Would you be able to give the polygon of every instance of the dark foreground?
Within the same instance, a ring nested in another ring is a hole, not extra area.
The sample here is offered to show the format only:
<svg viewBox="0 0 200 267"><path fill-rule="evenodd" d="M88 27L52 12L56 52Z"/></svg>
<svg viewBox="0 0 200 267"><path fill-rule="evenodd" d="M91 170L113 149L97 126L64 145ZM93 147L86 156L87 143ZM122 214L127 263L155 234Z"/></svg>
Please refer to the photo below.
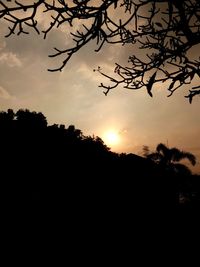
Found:
<svg viewBox="0 0 200 267"><path fill-rule="evenodd" d="M133 154L120 154L112 153L99 137L84 136L81 131L72 126L66 128L62 125L56 125L48 126L44 114L20 110L15 115L11 110L0 114L1 166L1 186L2 208L6 215L16 220L21 216L28 218L37 225L41 220L47 218L51 221L57 222L62 218L73 227L98 227L109 224L111 228L116 225L125 227L134 224L150 224L171 218L192 217L198 215L200 204L200 181L199 176L192 175L186 176L167 172L150 160Z"/></svg>

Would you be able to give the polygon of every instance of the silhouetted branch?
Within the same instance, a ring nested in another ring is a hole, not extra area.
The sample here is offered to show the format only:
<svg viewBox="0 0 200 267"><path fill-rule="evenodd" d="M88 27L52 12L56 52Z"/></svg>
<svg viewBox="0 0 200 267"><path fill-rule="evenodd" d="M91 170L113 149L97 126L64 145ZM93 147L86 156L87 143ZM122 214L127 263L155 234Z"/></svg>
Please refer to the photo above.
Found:
<svg viewBox="0 0 200 267"><path fill-rule="evenodd" d="M108 85L101 83L100 87L106 90L104 92L106 96L110 90L122 85L127 89L138 90L136 89L146 88L149 95L153 96L154 83L162 84L166 82L168 84L169 96L173 95L177 89L189 84L195 79L200 79L200 59L198 58L191 60L188 55L191 48L200 43L200 2L197 0L184 0L180 1L174 0L102 0L98 1L84 0L65 1L63 0L53 1L37 0L31 4L20 1L0 1L0 19L4 18L7 21L9 32L6 37L16 33L18 34L27 34L29 29L33 29L39 34L40 32L36 14L41 10L46 14L51 15L51 19L47 28L43 30L44 38L53 30L65 25L71 29L71 35L74 45L65 49L61 49L55 48L55 53L49 57L65 56L61 66L48 71L62 71L72 56L88 43L95 40L97 45L96 52L100 51L105 43L112 44L132 44L134 55L130 55L127 67L117 63L114 71L118 78L114 78L104 73L98 68L99 73L109 80L112 84ZM198 90L191 90L188 96L190 104L194 96L200 94ZM139 57L135 55L138 47L144 51ZM115 9L119 15L112 15ZM76 30L74 32L74 26L78 26Z"/></svg>
<svg viewBox="0 0 200 267"><path fill-rule="evenodd" d="M186 96L184 97L189 98L189 102L192 103L193 97L197 95L200 95L200 90L189 90L190 93ZM200 88L200 86L197 87Z"/></svg>

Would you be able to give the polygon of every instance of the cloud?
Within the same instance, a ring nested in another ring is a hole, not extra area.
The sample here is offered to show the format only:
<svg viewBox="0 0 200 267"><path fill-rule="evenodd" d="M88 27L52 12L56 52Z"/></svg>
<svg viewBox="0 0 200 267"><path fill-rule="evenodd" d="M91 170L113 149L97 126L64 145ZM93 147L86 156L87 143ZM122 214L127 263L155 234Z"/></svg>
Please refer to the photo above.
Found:
<svg viewBox="0 0 200 267"><path fill-rule="evenodd" d="M6 99L10 99L11 97L11 96L8 92L7 90L0 86L0 98Z"/></svg>
<svg viewBox="0 0 200 267"><path fill-rule="evenodd" d="M6 64L10 67L16 67L14 66L20 67L22 66L22 62L21 61L16 54L15 54L11 52L5 52L1 54L0 55L0 64Z"/></svg>

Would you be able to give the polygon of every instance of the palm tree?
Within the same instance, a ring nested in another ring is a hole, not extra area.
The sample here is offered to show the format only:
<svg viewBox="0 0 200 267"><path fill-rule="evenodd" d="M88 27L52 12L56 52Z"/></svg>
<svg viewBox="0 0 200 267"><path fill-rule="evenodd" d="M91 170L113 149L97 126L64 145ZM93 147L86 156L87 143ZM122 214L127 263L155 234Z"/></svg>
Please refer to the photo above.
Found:
<svg viewBox="0 0 200 267"><path fill-rule="evenodd" d="M191 174L191 172L189 168L183 164L179 163L180 160L187 159L193 165L197 164L196 163L196 159L194 155L188 152L182 151L176 148L169 148L165 145L161 143L157 145L156 150L155 152L147 154L146 157L152 160L158 164L167 171L170 171L176 174L182 174L187 175Z"/></svg>

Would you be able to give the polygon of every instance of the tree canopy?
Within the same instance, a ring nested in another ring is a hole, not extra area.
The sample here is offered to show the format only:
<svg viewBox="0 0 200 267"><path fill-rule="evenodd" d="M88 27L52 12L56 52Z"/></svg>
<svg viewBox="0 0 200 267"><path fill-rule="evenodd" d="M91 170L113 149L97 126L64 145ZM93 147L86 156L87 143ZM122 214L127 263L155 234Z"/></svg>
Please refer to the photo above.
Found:
<svg viewBox="0 0 200 267"><path fill-rule="evenodd" d="M1 151L0 157L2 178L2 198L12 205L19 205L19 201L26 206L30 200L31 196L38 193L45 205L52 209L53 204L62 211L68 209L73 209L75 214L80 209L85 215L86 207L89 213L93 215L95 209L98 214L104 209L102 215L107 217L114 209L118 217L120 209L121 214L130 214L130 211L140 209L143 214L149 212L152 217L152 210L158 211L171 205L171 201L179 207L179 193L183 199L186 195L192 206L198 205L199 211L200 189L200 183L199 176L192 175L188 168L178 162L184 158L188 159L194 166L196 157L190 153L181 151L176 148L169 148L162 144L158 145L155 153L150 153L146 146L146 158L131 153L129 154L124 153L120 154L112 152L99 136L86 136L73 125L66 126L56 124L48 125L46 117L42 113L21 109L15 112L11 109L0 112L0 129Z"/></svg>
<svg viewBox="0 0 200 267"><path fill-rule="evenodd" d="M156 150L155 152L150 153L147 146L144 146L144 155L148 158L152 160L161 166L166 170L179 175L186 175L190 174L190 171L188 167L183 164L179 163L181 160L186 159L194 166L196 163L196 159L194 155L192 153L179 150L178 148L172 147L174 148L169 148L164 144L161 143L157 145Z"/></svg>
<svg viewBox="0 0 200 267"><path fill-rule="evenodd" d="M60 66L53 69L49 69L49 71L62 71L72 56L88 43L96 40L97 47L95 51L99 51L106 43L111 44L133 45L133 52L126 66L116 63L113 76L109 76L102 71L98 66L97 71L110 80L109 86L103 83L99 86L104 89L105 96L111 90L122 84L125 88L135 90L145 88L150 96L153 96L153 88L155 84L164 84L165 88L169 91L169 96L173 95L176 90L187 85L188 91L185 96L191 103L194 96L199 95L200 91L199 81L200 77L200 58L193 51L200 42L200 2L197 0L126 0L78 0L68 1L62 0L54 1L48 0L26 1L19 0L17 1L0 1L0 19L5 19L8 23L9 33L5 36L7 37L13 34L28 34L30 29L34 29L39 35L41 31L38 21L38 13L42 10L46 16L51 15L48 27L42 31L45 39L49 32L64 25L70 28L74 45L62 49L54 47L55 53L49 57L65 57ZM139 48L142 52L137 56L134 51Z"/></svg>

